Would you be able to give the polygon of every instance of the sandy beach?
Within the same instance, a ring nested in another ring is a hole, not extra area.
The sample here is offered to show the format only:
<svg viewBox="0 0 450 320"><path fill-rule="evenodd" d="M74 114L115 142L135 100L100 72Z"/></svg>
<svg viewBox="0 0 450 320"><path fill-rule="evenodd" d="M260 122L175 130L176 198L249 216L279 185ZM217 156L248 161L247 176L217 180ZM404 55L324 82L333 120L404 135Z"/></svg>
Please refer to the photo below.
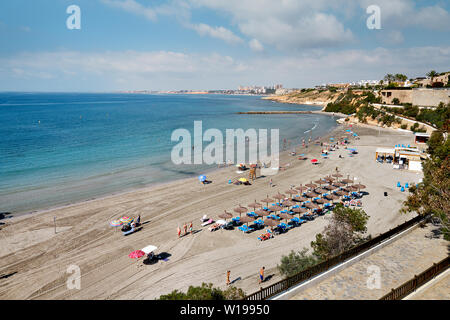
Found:
<svg viewBox="0 0 450 320"><path fill-rule="evenodd" d="M232 212L239 204L246 206L252 202L287 190L293 185L304 184L334 172L337 166L340 172L367 186L368 195L362 198L363 208L369 216L368 232L373 235L384 232L413 217L398 212L407 195L396 187L397 181L415 183L423 176L419 172L394 170L389 164L380 164L375 161L375 148L390 147L398 143L413 144L413 134L388 129L354 126L352 130L360 136L359 140L350 139L352 147L357 148L359 153L353 157L348 157L348 151L342 147L316 166L283 152L280 163L287 169L272 177L274 186L269 186L269 177L259 178L250 186L228 184L228 179L239 177L235 167L222 168L207 175L212 184L202 185L196 178L188 179L97 199L33 214L2 220L0 235L2 245L0 249L0 299L154 299L175 289L185 291L189 285L200 285L205 281L225 289L226 271L230 270L232 283L249 294L259 289L257 275L261 266L266 266L266 276L271 276L264 287L281 279L276 267L282 256L307 246L326 225L330 215L322 216L265 242L256 240L263 230L245 234L237 229L212 232L200 225L200 218L205 214L214 219L225 210ZM128 257L128 253L151 244L158 247L157 253L166 253L167 259L152 265L139 264ZM119 230L109 226L109 221L125 215L134 217L140 214L144 229L125 238ZM66 271L71 264L81 268L81 289L67 289L66 282L71 274ZM195 233L178 239L176 228L192 221ZM320 145L296 151L320 159ZM329 135L341 138L346 128L341 126ZM56 217L57 233L54 233L54 217ZM249 176L247 171L240 176Z"/></svg>

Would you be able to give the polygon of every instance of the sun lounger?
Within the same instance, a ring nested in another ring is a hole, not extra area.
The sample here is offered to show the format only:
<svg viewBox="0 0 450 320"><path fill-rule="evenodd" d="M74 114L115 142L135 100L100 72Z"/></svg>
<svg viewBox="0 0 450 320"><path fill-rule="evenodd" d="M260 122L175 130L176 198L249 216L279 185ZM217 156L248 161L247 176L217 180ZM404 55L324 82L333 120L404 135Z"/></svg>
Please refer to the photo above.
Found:
<svg viewBox="0 0 450 320"><path fill-rule="evenodd" d="M201 224L203 227L213 223L215 221L213 219L209 219L209 220Z"/></svg>
<svg viewBox="0 0 450 320"><path fill-rule="evenodd" d="M126 236L135 232L139 231L142 227L138 227L140 228L133 228L129 230L124 232L122 230L122 234L125 236Z"/></svg>
<svg viewBox="0 0 450 320"><path fill-rule="evenodd" d="M219 224L215 224L211 226L207 229L212 232L213 231L215 231L219 229L220 227L220 225Z"/></svg>
<svg viewBox="0 0 450 320"><path fill-rule="evenodd" d="M277 226L280 228L284 230L287 230L288 229L288 225L285 223L281 223Z"/></svg>
<svg viewBox="0 0 450 320"><path fill-rule="evenodd" d="M267 233L260 235L257 239L261 241L264 241L272 238L274 236L270 233Z"/></svg>
<svg viewBox="0 0 450 320"><path fill-rule="evenodd" d="M229 229L233 227L233 223L234 222L230 221L225 224L221 226L219 226L223 229Z"/></svg>
<svg viewBox="0 0 450 320"><path fill-rule="evenodd" d="M208 221L209 219L206 214L201 218L200 219L200 220L202 223Z"/></svg>
<svg viewBox="0 0 450 320"><path fill-rule="evenodd" d="M244 225L238 228L238 229L244 232L245 233L246 233L250 232L254 230L252 227L248 227L247 225Z"/></svg>

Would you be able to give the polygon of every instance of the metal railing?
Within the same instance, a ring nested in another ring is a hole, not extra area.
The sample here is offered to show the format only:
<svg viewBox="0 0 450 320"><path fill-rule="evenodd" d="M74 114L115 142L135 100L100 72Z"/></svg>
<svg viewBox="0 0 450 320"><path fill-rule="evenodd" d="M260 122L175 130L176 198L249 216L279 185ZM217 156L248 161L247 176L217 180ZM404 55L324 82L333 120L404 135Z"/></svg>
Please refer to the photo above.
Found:
<svg viewBox="0 0 450 320"><path fill-rule="evenodd" d="M417 216L392 229L353 248L340 254L289 277L279 281L271 285L245 297L244 300L264 300L272 297L304 281L308 280L317 275L328 270L333 267L375 246L397 234L424 220L427 217L421 216Z"/></svg>
<svg viewBox="0 0 450 320"><path fill-rule="evenodd" d="M418 275L414 276L414 278L406 282L397 288L392 290L387 294L379 300L400 300L408 295L413 292L427 282L446 270L449 266L450 262L450 258L448 257L435 264L426 270Z"/></svg>

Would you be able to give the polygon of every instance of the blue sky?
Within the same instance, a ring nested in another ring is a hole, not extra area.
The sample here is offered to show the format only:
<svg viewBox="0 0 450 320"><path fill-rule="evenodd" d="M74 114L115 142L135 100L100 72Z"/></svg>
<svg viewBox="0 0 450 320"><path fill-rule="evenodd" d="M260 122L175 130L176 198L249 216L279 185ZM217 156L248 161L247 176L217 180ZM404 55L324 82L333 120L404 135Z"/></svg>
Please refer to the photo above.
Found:
<svg viewBox="0 0 450 320"><path fill-rule="evenodd" d="M387 73L405 73L410 77L421 76L432 69L439 71L450 71L450 6L448 1L400 0L277 0L172 0L168 1L134 0L9 0L0 2L0 91L87 91L199 89L227 89L249 84L266 85L281 83L286 87L308 87L323 83L353 81L364 79L381 79ZM369 30L366 25L366 7L377 4L381 11L381 30ZM78 5L81 10L81 30L68 30L66 8L71 5Z"/></svg>

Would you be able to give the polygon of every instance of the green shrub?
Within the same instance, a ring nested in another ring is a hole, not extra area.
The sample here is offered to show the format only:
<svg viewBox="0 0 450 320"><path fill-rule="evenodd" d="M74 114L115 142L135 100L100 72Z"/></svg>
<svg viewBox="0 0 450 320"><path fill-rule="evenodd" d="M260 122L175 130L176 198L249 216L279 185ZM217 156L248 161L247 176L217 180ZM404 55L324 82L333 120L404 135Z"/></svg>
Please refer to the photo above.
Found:
<svg viewBox="0 0 450 320"><path fill-rule="evenodd" d="M277 266L278 269L283 276L288 277L294 275L319 263L321 261L317 257L311 254L309 256L307 253L308 249L304 247L304 249L298 252L291 251L288 256L282 256L281 260L281 264Z"/></svg>
<svg viewBox="0 0 450 320"><path fill-rule="evenodd" d="M159 300L239 300L244 298L245 294L243 290L239 288L234 287L230 287L224 291L218 288L213 287L212 283L207 284L202 282L202 285L197 287L193 286L189 287L187 292L185 293L175 290L170 293L166 295L161 295Z"/></svg>

